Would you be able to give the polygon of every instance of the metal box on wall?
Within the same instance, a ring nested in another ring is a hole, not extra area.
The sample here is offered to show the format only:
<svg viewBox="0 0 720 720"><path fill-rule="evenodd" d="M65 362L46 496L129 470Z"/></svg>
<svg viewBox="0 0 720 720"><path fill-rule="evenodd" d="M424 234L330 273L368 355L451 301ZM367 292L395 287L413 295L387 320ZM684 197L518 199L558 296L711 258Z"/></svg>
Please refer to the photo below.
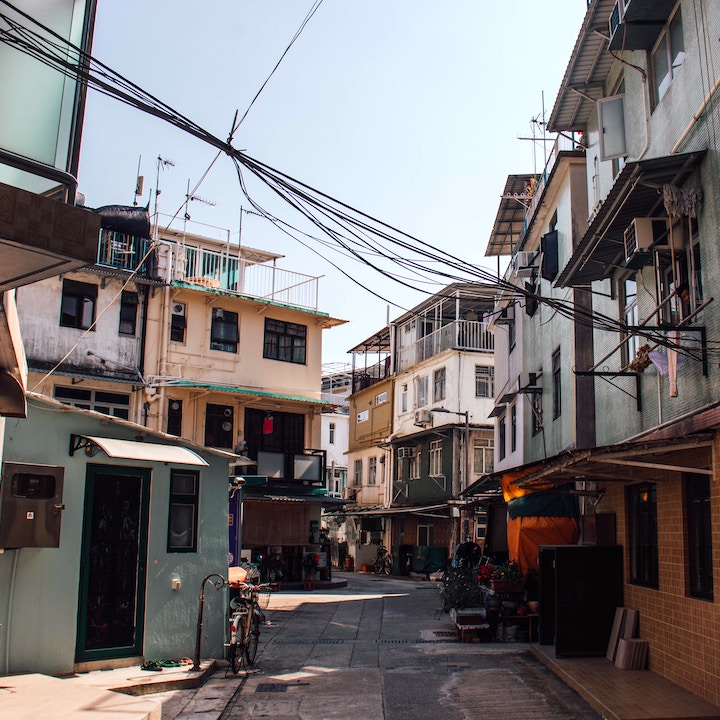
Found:
<svg viewBox="0 0 720 720"><path fill-rule="evenodd" d="M0 548L42 547L59 548L62 511L65 507L62 503L64 480L64 467L7 462L3 466L2 478L0 482Z"/></svg>

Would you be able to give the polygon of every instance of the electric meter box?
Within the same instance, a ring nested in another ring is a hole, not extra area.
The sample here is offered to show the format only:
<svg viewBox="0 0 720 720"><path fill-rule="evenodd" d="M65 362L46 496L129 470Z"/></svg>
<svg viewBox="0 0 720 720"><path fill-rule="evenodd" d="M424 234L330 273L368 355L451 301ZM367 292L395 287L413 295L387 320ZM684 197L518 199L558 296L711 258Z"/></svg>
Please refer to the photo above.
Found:
<svg viewBox="0 0 720 720"><path fill-rule="evenodd" d="M59 548L62 511L64 507L62 503L64 479L64 467L7 462L3 466L0 482L0 548L44 547L49 548Z"/></svg>

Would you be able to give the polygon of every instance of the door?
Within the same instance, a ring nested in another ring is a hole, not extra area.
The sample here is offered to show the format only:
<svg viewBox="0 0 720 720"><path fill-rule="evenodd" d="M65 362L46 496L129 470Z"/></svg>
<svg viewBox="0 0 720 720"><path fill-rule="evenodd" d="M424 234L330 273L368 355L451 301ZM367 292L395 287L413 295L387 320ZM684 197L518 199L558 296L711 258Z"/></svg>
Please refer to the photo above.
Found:
<svg viewBox="0 0 720 720"><path fill-rule="evenodd" d="M76 657L77 662L142 655L144 600L146 581L147 533L150 478L150 469L106 466L88 466L87 472L81 560L78 629Z"/></svg>

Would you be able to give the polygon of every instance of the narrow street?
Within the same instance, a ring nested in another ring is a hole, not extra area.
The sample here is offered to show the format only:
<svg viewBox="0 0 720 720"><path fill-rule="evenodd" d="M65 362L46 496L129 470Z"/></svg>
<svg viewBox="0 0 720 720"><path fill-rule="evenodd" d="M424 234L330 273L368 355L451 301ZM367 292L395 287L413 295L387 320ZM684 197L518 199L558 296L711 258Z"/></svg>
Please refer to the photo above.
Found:
<svg viewBox="0 0 720 720"><path fill-rule="evenodd" d="M600 718L583 700L539 662L522 643L457 643L449 615L440 613L441 601L436 583L361 574L337 574L349 580L347 587L323 592L274 593L266 614L271 626L262 628L259 655L248 675L217 672L201 689L167 692L163 707L163 720L209 719L232 720L267 717L277 720L339 718L346 720L412 720L437 716L447 720L465 720L478 717L549 720Z"/></svg>

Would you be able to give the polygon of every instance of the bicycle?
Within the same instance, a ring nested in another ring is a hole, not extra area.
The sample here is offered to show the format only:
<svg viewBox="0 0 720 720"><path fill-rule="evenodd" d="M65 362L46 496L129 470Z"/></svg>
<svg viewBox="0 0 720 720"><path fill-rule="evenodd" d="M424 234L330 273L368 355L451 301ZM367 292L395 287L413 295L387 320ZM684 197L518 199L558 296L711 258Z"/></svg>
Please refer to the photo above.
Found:
<svg viewBox="0 0 720 720"><path fill-rule="evenodd" d="M373 570L375 574L383 574L390 575L392 570L392 559L386 547L380 544L377 549L377 554L373 566Z"/></svg>
<svg viewBox="0 0 720 720"><path fill-rule="evenodd" d="M244 662L249 667L255 662L259 641L261 622L266 623L263 610L267 605L272 587L271 583L256 584L244 582L229 583L231 587L239 589L239 595L230 601L231 614L230 619L230 634L227 655L227 659L234 675L238 673Z"/></svg>

